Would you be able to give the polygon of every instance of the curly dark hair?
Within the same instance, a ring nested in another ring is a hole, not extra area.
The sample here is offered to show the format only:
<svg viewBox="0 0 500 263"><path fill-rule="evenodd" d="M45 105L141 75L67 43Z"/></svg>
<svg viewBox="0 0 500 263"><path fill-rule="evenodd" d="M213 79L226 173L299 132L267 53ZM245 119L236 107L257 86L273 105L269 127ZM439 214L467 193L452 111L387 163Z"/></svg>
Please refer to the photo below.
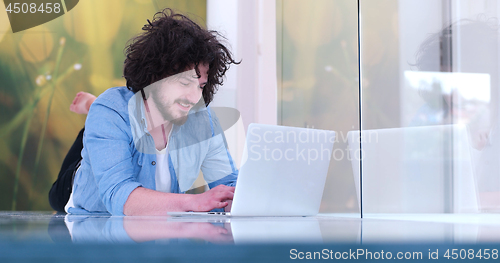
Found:
<svg viewBox="0 0 500 263"><path fill-rule="evenodd" d="M231 64L240 64L233 59L230 50L218 41L218 37L224 38L216 31L204 29L187 17L167 8L155 14L152 21L148 19L148 23L141 29L146 31L128 41L125 51L126 58L124 62L124 69L123 73L127 88L136 93L152 83L187 70L194 66L196 73L200 77L198 66L201 62L209 65L208 80L202 92L206 107L213 99L213 95L218 91L218 86L223 84L223 77Z"/></svg>
<svg viewBox="0 0 500 263"><path fill-rule="evenodd" d="M451 52L453 37L457 37L459 33L462 39L473 39L476 41L464 41L460 40L463 50L472 50L475 52L465 52L461 55L462 65L473 66L485 70L489 67L482 65L492 65L485 62L493 63L496 57L489 54L489 50L496 50L497 41L500 27L496 18L488 18L484 15L478 15L477 19L473 20L467 19L460 20L444 28L438 32L430 35L420 46L415 55L416 59L416 63L409 63L410 66L416 66L418 70L425 71L451 71L446 62L451 60Z"/></svg>

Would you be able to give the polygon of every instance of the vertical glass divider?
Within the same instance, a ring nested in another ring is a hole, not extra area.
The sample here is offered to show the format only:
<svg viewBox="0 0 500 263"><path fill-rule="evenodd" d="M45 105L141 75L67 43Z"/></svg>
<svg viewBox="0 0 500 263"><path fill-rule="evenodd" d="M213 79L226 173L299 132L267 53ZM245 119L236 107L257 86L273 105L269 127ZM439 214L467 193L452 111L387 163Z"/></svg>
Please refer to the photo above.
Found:
<svg viewBox="0 0 500 263"><path fill-rule="evenodd" d="M359 115L358 113L359 121L359 141L360 147L359 170L359 174L360 178L359 182L360 204L360 213L362 219L363 217L363 190L362 192L363 187L362 172L363 172L362 159L363 154L362 147L362 76L361 53L361 23L360 4L360 0L357 0L357 5L358 27L358 107Z"/></svg>

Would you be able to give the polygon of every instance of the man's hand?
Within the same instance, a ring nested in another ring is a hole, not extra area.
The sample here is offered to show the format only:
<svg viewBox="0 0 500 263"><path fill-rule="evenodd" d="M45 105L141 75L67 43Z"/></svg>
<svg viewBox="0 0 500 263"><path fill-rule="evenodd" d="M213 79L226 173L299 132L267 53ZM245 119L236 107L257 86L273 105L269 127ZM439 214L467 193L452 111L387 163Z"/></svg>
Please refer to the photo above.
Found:
<svg viewBox="0 0 500 263"><path fill-rule="evenodd" d="M192 210L198 212L209 211L216 208L222 208L227 206L229 201L233 199L235 187L231 187L223 185L220 185L216 187L205 192L201 194L194 195L193 198Z"/></svg>

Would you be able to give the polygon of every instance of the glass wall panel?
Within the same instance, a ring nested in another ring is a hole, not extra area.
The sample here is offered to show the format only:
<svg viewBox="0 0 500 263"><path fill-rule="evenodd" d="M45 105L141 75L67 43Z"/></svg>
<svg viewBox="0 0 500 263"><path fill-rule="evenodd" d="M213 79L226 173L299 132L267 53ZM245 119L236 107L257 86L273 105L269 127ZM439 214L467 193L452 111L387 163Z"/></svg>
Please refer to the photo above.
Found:
<svg viewBox="0 0 500 263"><path fill-rule="evenodd" d="M357 2L350 0L287 0L277 2L277 24L278 86L278 113L280 125L331 130L336 131L336 140L331 157L331 161L320 212L359 213L359 207L356 195L355 180L359 175L353 176L348 145L347 131L359 129L358 106L358 67Z"/></svg>
<svg viewBox="0 0 500 263"><path fill-rule="evenodd" d="M497 18L500 11L500 2L485 0L360 0L362 103L361 144L363 155L361 167L362 178L363 212L367 214L374 213L472 213L500 211L500 151L498 71L499 67L499 23ZM359 138L359 132L353 132L353 137ZM350 151L360 149L353 145Z"/></svg>

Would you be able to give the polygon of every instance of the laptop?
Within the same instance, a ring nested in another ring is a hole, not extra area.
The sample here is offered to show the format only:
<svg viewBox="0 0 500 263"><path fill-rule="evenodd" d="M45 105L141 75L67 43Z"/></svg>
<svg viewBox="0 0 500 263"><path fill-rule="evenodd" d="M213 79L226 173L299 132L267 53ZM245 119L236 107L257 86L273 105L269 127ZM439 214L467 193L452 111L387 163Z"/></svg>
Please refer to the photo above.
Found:
<svg viewBox="0 0 500 263"><path fill-rule="evenodd" d="M364 213L473 213L478 212L478 203L476 185L471 156L471 148L467 129L465 125L436 125L428 126L367 130L363 130L361 139L362 155L360 153L360 138L359 131L352 131L348 133L348 141L355 184L359 203L360 197L360 156L362 156L362 175L363 209Z"/></svg>
<svg viewBox="0 0 500 263"><path fill-rule="evenodd" d="M249 125L236 187L232 205L231 212L169 212L168 215L175 216L313 216L318 214L320 206L335 139L335 132L333 131L260 124L253 124Z"/></svg>

